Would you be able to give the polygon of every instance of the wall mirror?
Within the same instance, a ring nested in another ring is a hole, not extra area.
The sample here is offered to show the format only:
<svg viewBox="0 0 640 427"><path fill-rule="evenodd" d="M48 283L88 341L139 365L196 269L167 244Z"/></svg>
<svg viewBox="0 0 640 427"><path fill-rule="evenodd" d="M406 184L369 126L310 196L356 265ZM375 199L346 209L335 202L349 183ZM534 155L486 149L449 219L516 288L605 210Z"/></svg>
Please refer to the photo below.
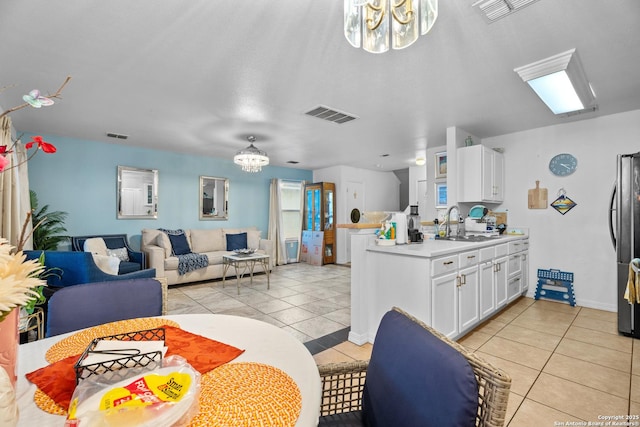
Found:
<svg viewBox="0 0 640 427"><path fill-rule="evenodd" d="M229 180L224 178L200 176L200 195L199 220L228 220L228 202Z"/></svg>
<svg viewBox="0 0 640 427"><path fill-rule="evenodd" d="M117 219L153 219L157 218L158 170L144 169L122 166L118 166L117 187Z"/></svg>

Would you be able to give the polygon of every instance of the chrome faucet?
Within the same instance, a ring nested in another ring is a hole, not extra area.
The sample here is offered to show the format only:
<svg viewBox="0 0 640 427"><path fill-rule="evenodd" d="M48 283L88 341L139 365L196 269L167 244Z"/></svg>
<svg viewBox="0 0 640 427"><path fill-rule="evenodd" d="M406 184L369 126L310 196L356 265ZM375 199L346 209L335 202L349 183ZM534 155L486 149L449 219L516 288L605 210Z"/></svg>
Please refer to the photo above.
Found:
<svg viewBox="0 0 640 427"><path fill-rule="evenodd" d="M457 205L453 205L448 209L446 219L445 237L449 237L451 232L451 212L452 212L454 208L457 212L459 218L460 213L459 208ZM460 225L458 224L456 228L456 236L459 236L460 229Z"/></svg>

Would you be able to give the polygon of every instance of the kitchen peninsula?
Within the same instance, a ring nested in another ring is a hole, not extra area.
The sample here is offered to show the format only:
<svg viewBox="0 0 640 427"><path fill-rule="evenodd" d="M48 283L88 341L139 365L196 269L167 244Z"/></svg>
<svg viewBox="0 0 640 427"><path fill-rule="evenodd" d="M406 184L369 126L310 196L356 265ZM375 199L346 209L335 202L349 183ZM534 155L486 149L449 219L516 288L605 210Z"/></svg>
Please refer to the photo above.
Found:
<svg viewBox="0 0 640 427"><path fill-rule="evenodd" d="M404 309L452 339L457 339L525 293L528 288L528 235L525 230L524 234L500 236L477 242L437 240L426 240L422 243L388 246L377 246L375 234L352 234L351 239L351 328L349 340L359 345L368 342L372 344L382 315L394 306Z"/></svg>

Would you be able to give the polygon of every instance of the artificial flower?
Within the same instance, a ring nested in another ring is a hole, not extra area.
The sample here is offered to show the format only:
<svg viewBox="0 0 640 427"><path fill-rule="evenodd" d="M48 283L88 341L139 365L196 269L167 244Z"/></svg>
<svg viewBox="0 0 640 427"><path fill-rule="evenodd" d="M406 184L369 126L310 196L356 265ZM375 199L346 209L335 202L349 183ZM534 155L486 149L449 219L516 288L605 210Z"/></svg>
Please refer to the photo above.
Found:
<svg viewBox="0 0 640 427"><path fill-rule="evenodd" d="M24 95L22 99L34 108L39 108L43 106L49 106L54 104L54 101L51 99L40 95L40 91L34 88L28 95Z"/></svg>
<svg viewBox="0 0 640 427"><path fill-rule="evenodd" d="M0 172L4 171L5 168L9 165L10 161L4 155L0 155Z"/></svg>
<svg viewBox="0 0 640 427"><path fill-rule="evenodd" d="M25 147L27 150L31 148L34 144L37 144L37 148L40 149L46 153L55 153L57 148L53 145L43 140L42 136L33 136L31 141L26 144Z"/></svg>
<svg viewBox="0 0 640 427"><path fill-rule="evenodd" d="M37 287L46 285L44 281L38 278L45 267L37 260L26 260L26 255L21 251L12 254L13 248L6 239L0 237L0 322L16 307L25 305L32 299L40 296L36 290Z"/></svg>

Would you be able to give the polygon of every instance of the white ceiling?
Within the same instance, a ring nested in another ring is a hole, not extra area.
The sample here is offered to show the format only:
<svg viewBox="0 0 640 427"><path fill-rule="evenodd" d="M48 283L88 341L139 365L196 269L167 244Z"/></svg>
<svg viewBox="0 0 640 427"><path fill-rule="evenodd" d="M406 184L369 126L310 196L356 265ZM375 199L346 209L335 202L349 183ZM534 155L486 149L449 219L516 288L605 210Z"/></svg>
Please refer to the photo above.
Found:
<svg viewBox="0 0 640 427"><path fill-rule="evenodd" d="M426 148L444 145L446 127L457 126L481 138L640 108L640 0L542 0L490 25L472 0L440 0L439 17L432 31L407 49L376 55L351 47L342 34L343 3L339 0L162 0L34 0L0 1L0 88L0 104L6 109L22 102L21 95L35 88L52 94L69 74L72 78L56 105L39 111L24 109L10 115L17 131L42 133L226 158L248 145L246 135L256 135L256 146L268 152L272 165L291 166L287 161L298 161L297 168L316 169L339 164L372 169L392 170L408 167ZM555 117L512 69L576 47L597 96L599 110L567 118ZM355 115L360 119L340 125L313 118L303 113L321 104ZM126 141L106 137L108 132L130 135Z"/></svg>

